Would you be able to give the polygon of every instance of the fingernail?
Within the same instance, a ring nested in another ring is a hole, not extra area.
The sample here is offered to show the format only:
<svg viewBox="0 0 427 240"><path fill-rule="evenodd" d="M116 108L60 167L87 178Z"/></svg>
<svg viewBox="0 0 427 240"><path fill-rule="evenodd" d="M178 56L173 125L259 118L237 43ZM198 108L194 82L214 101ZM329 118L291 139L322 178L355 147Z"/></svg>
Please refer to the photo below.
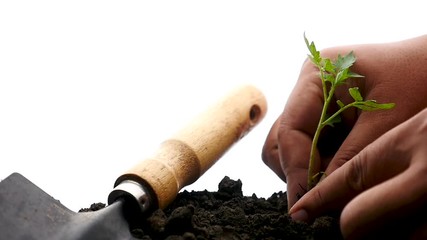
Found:
<svg viewBox="0 0 427 240"><path fill-rule="evenodd" d="M308 220L308 214L306 210L302 209L299 210L295 212L290 215L291 217L294 221L305 222Z"/></svg>

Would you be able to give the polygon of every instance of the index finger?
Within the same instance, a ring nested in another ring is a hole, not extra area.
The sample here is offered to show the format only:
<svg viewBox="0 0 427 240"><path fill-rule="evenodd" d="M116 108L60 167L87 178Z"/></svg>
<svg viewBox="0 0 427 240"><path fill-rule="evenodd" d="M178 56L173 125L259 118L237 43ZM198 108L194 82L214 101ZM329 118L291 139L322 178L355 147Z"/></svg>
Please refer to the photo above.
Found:
<svg viewBox="0 0 427 240"><path fill-rule="evenodd" d="M307 172L310 155L310 150L313 136L317 126L322 108L323 102L323 95L321 83L318 79L318 72L314 66L310 61L306 61L303 66L299 79L289 98L282 115L279 120L277 133L278 145L278 151L281 167L286 177L287 185L288 205L292 206L298 199L302 195L306 192L307 180ZM314 168L320 170L320 164ZM320 161L315 162L320 163Z"/></svg>
<svg viewBox="0 0 427 240"><path fill-rule="evenodd" d="M303 221L310 221L319 216L326 213L335 211L342 210L345 205L358 194L384 181L393 177L407 168L408 164L407 156L391 150L395 147L398 136L396 131L392 131L387 133L368 146L352 159L339 168L326 178L310 191L308 192L290 209L289 213L293 219Z"/></svg>

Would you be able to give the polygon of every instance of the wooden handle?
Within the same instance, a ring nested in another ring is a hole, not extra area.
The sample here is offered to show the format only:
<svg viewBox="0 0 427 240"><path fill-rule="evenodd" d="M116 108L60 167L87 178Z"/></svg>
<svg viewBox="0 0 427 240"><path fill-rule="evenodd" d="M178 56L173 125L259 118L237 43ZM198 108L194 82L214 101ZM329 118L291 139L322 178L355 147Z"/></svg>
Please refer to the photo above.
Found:
<svg viewBox="0 0 427 240"><path fill-rule="evenodd" d="M252 86L243 86L232 92L195 119L191 123L169 139L163 142L153 156L141 162L117 179L115 186L125 180L133 180L151 188L155 195L158 207L165 208L169 203L173 201L179 191L184 187L194 182L205 172L235 143L249 132L253 127L259 123L266 114L267 106L266 100L263 94L256 88Z"/></svg>

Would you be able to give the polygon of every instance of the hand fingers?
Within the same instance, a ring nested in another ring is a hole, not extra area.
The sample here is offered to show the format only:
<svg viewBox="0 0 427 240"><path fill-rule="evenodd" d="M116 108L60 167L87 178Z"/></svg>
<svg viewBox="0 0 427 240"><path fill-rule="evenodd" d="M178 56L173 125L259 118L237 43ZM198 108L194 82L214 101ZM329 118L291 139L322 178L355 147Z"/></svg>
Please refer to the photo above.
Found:
<svg viewBox="0 0 427 240"><path fill-rule="evenodd" d="M309 154L311 139L306 135L297 131L282 131L281 135L285 134L286 136L282 138L280 146L285 146L290 148L284 149L279 147L278 134L280 122L280 117L273 125L268 135L263 148L262 154L262 158L265 164L271 168L279 177L287 183L288 207L292 206L306 191L307 180L308 158Z"/></svg>
<svg viewBox="0 0 427 240"><path fill-rule="evenodd" d="M341 229L345 238L350 239L363 239L366 235L378 234L378 232L390 232L390 226L396 225L396 222L401 222L402 229L408 228L405 223L414 219L408 217L418 212L425 203L426 197L421 196L425 193L425 185L427 182L425 179L425 170L421 174L411 165L411 169L364 192L359 195L345 207L341 215ZM402 223L402 219L408 219ZM426 216L424 216L424 221L426 220Z"/></svg>
<svg viewBox="0 0 427 240"><path fill-rule="evenodd" d="M322 90L321 83L318 79L317 71L310 61L306 61L303 66L300 77L288 100L283 113L273 126L268 136L263 149L263 160L276 174L287 182L287 187L288 203L290 207L296 202L299 197L305 193L307 184L307 173L312 137L316 128L318 119L312 116L320 116L322 105Z"/></svg>
<svg viewBox="0 0 427 240"><path fill-rule="evenodd" d="M396 51L397 49L408 48L412 48L416 49L417 43L420 39L408 40L415 41L410 43L406 41L383 45L362 45L352 47L359 59L353 68L359 73L366 76L359 83L365 99L373 99L383 103L388 102L392 102L396 104L395 108L388 110L379 110L371 112L362 111L359 116L351 116L355 122L352 130L346 139L338 150L325 171L328 175L354 156L369 144L384 133L413 116L426 107L426 101L420 99L420 96L426 95L426 88L420 86L424 81L426 74L419 71L413 71L406 66L416 66L420 63L419 58L415 57L410 54L405 54L402 50ZM350 95L346 92L348 88L344 88L345 91L339 92L337 97L342 100ZM408 63L405 65L399 65L399 68L393 68L397 58ZM375 63L382 62L379 67L371 68ZM403 82L407 87L401 88ZM347 114L349 109L342 114Z"/></svg>
<svg viewBox="0 0 427 240"><path fill-rule="evenodd" d="M290 211L292 218L307 221L327 212L341 209L346 205L341 216L341 226L344 236L349 238L365 236L364 234L375 232L379 229L387 229L401 219L409 219L415 224L426 222L425 211L420 213L422 209L426 210L425 203L427 201L426 186L427 165L425 159L427 152L425 145L427 141L427 109L411 119L388 132L368 146L352 159L334 172L297 202ZM412 216L422 217L414 220ZM410 137L407 132L413 132Z"/></svg>
<svg viewBox="0 0 427 240"><path fill-rule="evenodd" d="M319 120L323 102L323 94L321 84L318 78L318 70L314 67L310 61L306 61L303 66L300 76L296 85L289 98L279 122L278 131L278 142L279 156L282 170L283 170L287 180L287 184L288 206L290 207L306 192L307 184L307 172L310 155L310 150L313 136ZM320 161L316 161L319 163L314 169L320 171ZM319 158L318 153L315 157Z"/></svg>
<svg viewBox="0 0 427 240"><path fill-rule="evenodd" d="M307 185L308 167L310 152L310 148L312 141L312 137L300 131L289 129L281 129L279 136L279 154L281 161L281 165L287 179L287 189L288 207L290 208L302 196L307 192ZM314 167L320 171L320 165ZM320 161L316 162L320 163Z"/></svg>
<svg viewBox="0 0 427 240"><path fill-rule="evenodd" d="M405 116L399 115L399 107L394 109L388 110L380 110L369 112L363 111L358 118L352 129L339 148L328 165L325 171L326 175L330 175L334 171L356 155L372 142L383 134L408 118L410 116Z"/></svg>
<svg viewBox="0 0 427 240"><path fill-rule="evenodd" d="M394 151L395 144L399 139L395 130L387 133L363 150L350 161L346 163L326 178L314 188L306 194L298 201L290 211L290 214L298 220L309 221L322 214L332 211L340 210L354 197L363 191L373 186L394 176L407 168L408 164L407 158L402 154L400 155Z"/></svg>
<svg viewBox="0 0 427 240"><path fill-rule="evenodd" d="M262 159L265 164L280 178L284 181L286 182L286 177L281 167L280 158L279 159L278 139L278 135L279 119L277 119L270 130L268 134L262 150Z"/></svg>
<svg viewBox="0 0 427 240"><path fill-rule="evenodd" d="M341 216L341 223L342 231L345 236L358 238L363 236L368 233L380 231L389 230L390 226L405 219L412 224L416 226L421 222L427 222L425 201L427 201L427 166L426 162L427 150L424 145L427 143L427 110L424 110L411 119L392 130L389 134L384 135L389 138L388 143L382 151L377 153L387 156L379 159L384 159L383 170L376 168L369 169L369 166L376 165L376 163L366 164L367 168L366 175L371 175L376 181L387 180L365 191L352 200L344 209ZM401 173L392 178L394 171L401 172ZM366 160L371 162L378 159L374 157ZM412 133L408 138L408 132ZM373 175L385 175L378 177Z"/></svg>

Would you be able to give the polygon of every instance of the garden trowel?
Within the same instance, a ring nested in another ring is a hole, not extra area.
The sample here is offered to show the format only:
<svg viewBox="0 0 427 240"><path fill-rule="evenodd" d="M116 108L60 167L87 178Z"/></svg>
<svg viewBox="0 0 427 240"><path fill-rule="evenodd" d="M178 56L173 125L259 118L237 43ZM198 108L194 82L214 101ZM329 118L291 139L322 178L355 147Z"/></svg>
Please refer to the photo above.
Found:
<svg viewBox="0 0 427 240"><path fill-rule="evenodd" d="M218 160L229 148L259 123L266 113L267 104L264 96L259 90L252 86L244 86L233 91L195 119L188 125L167 140L163 142L150 158L144 160L117 179L114 188L108 197L108 206L95 212L79 213L73 212L18 173L14 173L0 182L0 239L44 239L112 239L116 240L125 239L135 239L130 230L152 211L159 208L164 208L170 204L182 188L194 182Z"/></svg>

